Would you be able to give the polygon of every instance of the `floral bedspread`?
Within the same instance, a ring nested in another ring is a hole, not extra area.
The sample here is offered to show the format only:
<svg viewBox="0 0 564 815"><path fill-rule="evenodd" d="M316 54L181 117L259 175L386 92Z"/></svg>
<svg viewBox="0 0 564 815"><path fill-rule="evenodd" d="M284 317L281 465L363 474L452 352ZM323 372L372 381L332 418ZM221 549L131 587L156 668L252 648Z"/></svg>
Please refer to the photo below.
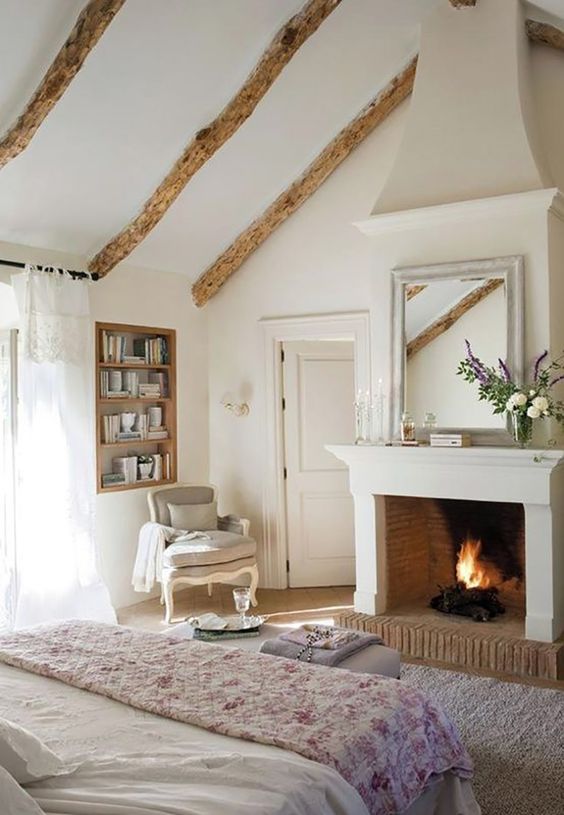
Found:
<svg viewBox="0 0 564 815"><path fill-rule="evenodd" d="M420 796L432 775L451 770L465 779L472 776L472 763L452 723L441 709L422 694L394 679L311 665L270 656L106 624L81 621L67 621L0 636L0 661L96 693L140 709L236 738L274 745L332 767L359 792L372 815L401 812Z"/></svg>

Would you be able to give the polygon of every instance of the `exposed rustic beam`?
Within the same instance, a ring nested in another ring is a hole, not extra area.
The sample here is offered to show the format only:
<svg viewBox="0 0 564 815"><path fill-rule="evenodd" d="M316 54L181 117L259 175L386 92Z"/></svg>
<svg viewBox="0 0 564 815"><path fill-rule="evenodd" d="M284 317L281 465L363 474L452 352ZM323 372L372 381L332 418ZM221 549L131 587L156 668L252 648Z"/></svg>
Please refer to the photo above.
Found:
<svg viewBox="0 0 564 815"><path fill-rule="evenodd" d="M134 220L104 246L89 264L90 271L105 275L118 263L130 254L137 245L142 242L162 218L195 174L239 128L248 118L282 71L305 41L312 35L339 4L343 0L310 0L278 32L242 86L217 117L194 136L165 178L152 194Z"/></svg>
<svg viewBox="0 0 564 815"><path fill-rule="evenodd" d="M26 106L25 110L0 140L0 168L21 153L28 145L43 121L59 100L83 65L87 57L126 0L90 0L77 19L69 36L52 63L40 84Z"/></svg>
<svg viewBox="0 0 564 815"><path fill-rule="evenodd" d="M548 45L555 48L564 50L564 31L552 25L528 19L526 22L526 29L528 36L531 41Z"/></svg>
<svg viewBox="0 0 564 815"><path fill-rule="evenodd" d="M412 299L428 287L426 284L412 284L406 286L405 291L405 297L406 301L410 301Z"/></svg>
<svg viewBox="0 0 564 815"><path fill-rule="evenodd" d="M192 287L193 301L198 306L205 305L242 264L249 255L254 251L319 188L327 178L348 156L412 91L415 75L417 58L415 58L339 133L296 180L247 228L242 232L228 248L200 277Z"/></svg>
<svg viewBox="0 0 564 815"><path fill-rule="evenodd" d="M455 8L458 9L466 7L475 7L477 0L450 0L451 5Z"/></svg>
<svg viewBox="0 0 564 815"><path fill-rule="evenodd" d="M407 344L406 354L407 360L428 345L432 341L452 327L461 317L495 290L504 284L504 279L496 278L487 282L464 297L454 306L430 325L425 328L420 334Z"/></svg>

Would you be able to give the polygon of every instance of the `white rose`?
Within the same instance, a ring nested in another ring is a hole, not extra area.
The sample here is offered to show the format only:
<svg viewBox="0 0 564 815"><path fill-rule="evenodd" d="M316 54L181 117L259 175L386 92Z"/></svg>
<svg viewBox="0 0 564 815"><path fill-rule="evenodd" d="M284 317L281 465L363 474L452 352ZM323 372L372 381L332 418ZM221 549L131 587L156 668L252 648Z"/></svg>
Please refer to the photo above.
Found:
<svg viewBox="0 0 564 815"><path fill-rule="evenodd" d="M521 392L517 392L510 397L515 405L519 407L525 405L527 401L527 398L525 394Z"/></svg>
<svg viewBox="0 0 564 815"><path fill-rule="evenodd" d="M548 401L545 397L539 396L533 399L532 404L535 408L541 412L547 411L548 407Z"/></svg>
<svg viewBox="0 0 564 815"><path fill-rule="evenodd" d="M508 411L512 411L516 408L515 407L514 403L511 398L507 401L506 406L506 410Z"/></svg>
<svg viewBox="0 0 564 815"><path fill-rule="evenodd" d="M541 414L540 410L534 406L530 406L527 411L527 416L533 419L539 418Z"/></svg>
<svg viewBox="0 0 564 815"><path fill-rule="evenodd" d="M534 397L536 393L536 391L534 390L530 390L529 393L529 397Z"/></svg>

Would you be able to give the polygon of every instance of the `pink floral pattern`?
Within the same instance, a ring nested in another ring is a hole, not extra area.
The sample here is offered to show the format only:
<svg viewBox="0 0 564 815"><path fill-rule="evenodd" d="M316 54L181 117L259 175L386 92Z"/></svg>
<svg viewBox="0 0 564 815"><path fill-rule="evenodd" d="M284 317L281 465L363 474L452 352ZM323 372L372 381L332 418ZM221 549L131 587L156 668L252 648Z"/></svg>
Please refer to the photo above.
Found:
<svg viewBox="0 0 564 815"><path fill-rule="evenodd" d="M99 623L72 621L25 630L0 637L0 661L110 698L142 710L198 726L226 735L281 747L336 769L361 795L370 813L377 815L401 812L419 797L431 776L450 770L464 778L472 777L472 763L452 723L441 709L418 691L389 678L299 663L276 657Z"/></svg>

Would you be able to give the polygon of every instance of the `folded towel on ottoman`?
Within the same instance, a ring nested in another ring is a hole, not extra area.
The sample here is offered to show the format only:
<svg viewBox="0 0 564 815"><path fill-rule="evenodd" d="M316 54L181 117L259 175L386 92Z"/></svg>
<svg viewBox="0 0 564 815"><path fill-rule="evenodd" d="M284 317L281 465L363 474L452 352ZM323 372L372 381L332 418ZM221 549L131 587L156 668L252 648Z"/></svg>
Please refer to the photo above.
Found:
<svg viewBox="0 0 564 815"><path fill-rule="evenodd" d="M284 634L275 639L265 640L260 649L262 653L334 667L356 653L371 645L384 643L381 638L373 634L369 634L326 626L314 625L305 625L295 630Z"/></svg>

